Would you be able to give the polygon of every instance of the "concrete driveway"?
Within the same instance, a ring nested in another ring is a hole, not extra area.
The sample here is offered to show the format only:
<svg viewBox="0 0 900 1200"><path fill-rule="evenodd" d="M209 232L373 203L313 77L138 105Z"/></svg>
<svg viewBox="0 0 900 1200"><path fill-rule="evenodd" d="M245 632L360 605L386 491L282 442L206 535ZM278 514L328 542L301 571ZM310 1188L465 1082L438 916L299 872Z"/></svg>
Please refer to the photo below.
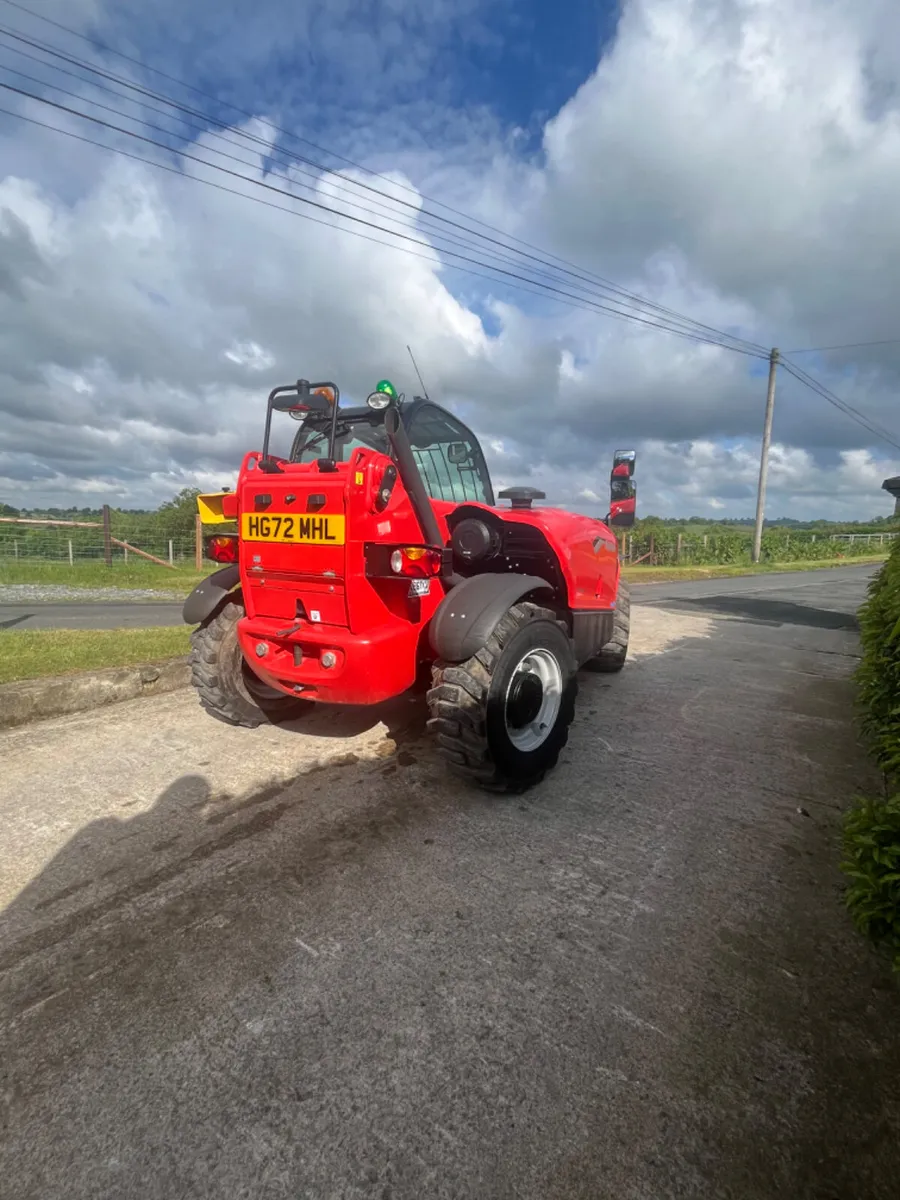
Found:
<svg viewBox="0 0 900 1200"><path fill-rule="evenodd" d="M850 725L857 637L848 618L864 592L862 578L836 601L830 573L802 599L755 592L756 611L725 611L703 594L636 608L633 657L620 677L584 676L576 726L559 770L528 796L497 800L448 781L421 735L422 709L407 701L375 714L318 714L293 728L238 731L205 719L187 692L0 734L0 1101L0 1196L16 1200L304 1198L602 1200L895 1200L900 1169L900 995L885 966L854 933L842 909L836 841L840 811L858 789L877 785Z"/></svg>

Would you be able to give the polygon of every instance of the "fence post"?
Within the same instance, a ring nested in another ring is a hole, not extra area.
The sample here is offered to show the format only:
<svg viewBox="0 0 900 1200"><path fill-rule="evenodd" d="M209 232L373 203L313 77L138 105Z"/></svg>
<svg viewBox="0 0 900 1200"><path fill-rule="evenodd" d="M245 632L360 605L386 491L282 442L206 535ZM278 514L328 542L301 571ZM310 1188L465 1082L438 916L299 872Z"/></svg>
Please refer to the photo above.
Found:
<svg viewBox="0 0 900 1200"><path fill-rule="evenodd" d="M126 564L128 561L128 548L126 544L123 548L124 552L124 560Z"/></svg>
<svg viewBox="0 0 900 1200"><path fill-rule="evenodd" d="M708 535L704 534L703 537L703 546L705 550L707 548L708 540Z"/></svg>
<svg viewBox="0 0 900 1200"><path fill-rule="evenodd" d="M174 566L173 541L172 539L168 539L168 554L169 562L170 566Z"/></svg>
<svg viewBox="0 0 900 1200"><path fill-rule="evenodd" d="M201 571L203 567L202 522L199 513L195 517L195 568L197 572Z"/></svg>
<svg viewBox="0 0 900 1200"><path fill-rule="evenodd" d="M651 533L649 541L650 548L649 553L649 565L656 565L655 554L655 537Z"/></svg>
<svg viewBox="0 0 900 1200"><path fill-rule="evenodd" d="M70 567L74 567L73 545L71 539L68 539L68 556Z"/></svg>
<svg viewBox="0 0 900 1200"><path fill-rule="evenodd" d="M14 540L14 556L17 560L19 556L18 551L18 544L17 540Z"/></svg>
<svg viewBox="0 0 900 1200"><path fill-rule="evenodd" d="M113 566L113 542L112 515L110 515L108 504L103 504L103 562L109 566Z"/></svg>
<svg viewBox="0 0 900 1200"><path fill-rule="evenodd" d="M630 564L633 559L633 535L629 534L628 537L628 560Z"/></svg>
<svg viewBox="0 0 900 1200"><path fill-rule="evenodd" d="M110 527L109 512L109 504L103 504L103 562L109 566L113 566L113 531Z"/></svg>
<svg viewBox="0 0 900 1200"><path fill-rule="evenodd" d="M682 554L683 536L680 532L677 536L676 549L676 562L680 562Z"/></svg>

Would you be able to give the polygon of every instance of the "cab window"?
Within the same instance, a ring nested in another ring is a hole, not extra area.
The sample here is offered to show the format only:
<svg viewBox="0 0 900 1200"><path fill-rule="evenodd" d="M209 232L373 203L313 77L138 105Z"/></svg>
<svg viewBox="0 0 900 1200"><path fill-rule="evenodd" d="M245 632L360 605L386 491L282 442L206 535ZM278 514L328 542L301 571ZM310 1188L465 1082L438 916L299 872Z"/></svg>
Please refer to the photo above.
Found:
<svg viewBox="0 0 900 1200"><path fill-rule="evenodd" d="M406 427L413 454L429 495L434 499L459 503L470 501L493 505L493 495L485 462L479 444L470 431L449 414L431 404L425 404L414 411Z"/></svg>

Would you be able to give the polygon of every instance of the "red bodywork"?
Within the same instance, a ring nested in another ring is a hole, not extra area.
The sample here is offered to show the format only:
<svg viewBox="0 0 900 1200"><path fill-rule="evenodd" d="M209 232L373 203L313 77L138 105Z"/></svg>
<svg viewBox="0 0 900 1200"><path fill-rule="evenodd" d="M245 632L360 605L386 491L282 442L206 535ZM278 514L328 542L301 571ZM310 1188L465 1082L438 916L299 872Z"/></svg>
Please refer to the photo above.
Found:
<svg viewBox="0 0 900 1200"><path fill-rule="evenodd" d="M409 576L367 577L366 543L390 547L423 546L422 532L401 480L397 479L384 511L376 511L379 488L392 460L375 450L361 447L330 471L321 471L317 463L301 464L279 461L281 474L260 471L258 452L244 457L235 493L227 496L227 514L240 522L239 567L246 615L238 624L238 636L246 661L264 682L286 693L330 703L368 705L402 694L414 684L420 665L432 659L426 627L446 592L440 577L431 579L429 595L411 596ZM603 521L551 508L519 510L433 501L433 510L446 545L450 535L448 519L463 506L468 516L486 512L508 525L527 525L542 532L565 594L555 597L560 613L613 610L620 576L616 537ZM245 517L269 517L269 524L252 526L258 536L275 528L273 517L324 523L303 526L315 535L335 537L334 543L299 544L247 539L243 523ZM335 664L327 668L321 659L330 651ZM345 542L337 540L342 517Z"/></svg>

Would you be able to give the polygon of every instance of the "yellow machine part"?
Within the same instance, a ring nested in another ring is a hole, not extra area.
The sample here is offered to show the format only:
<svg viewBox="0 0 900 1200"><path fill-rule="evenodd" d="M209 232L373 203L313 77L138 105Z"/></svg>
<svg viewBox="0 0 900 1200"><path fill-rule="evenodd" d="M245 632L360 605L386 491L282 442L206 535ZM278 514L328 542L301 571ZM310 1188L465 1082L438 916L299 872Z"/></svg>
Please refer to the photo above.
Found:
<svg viewBox="0 0 900 1200"><path fill-rule="evenodd" d="M234 518L223 515L222 509L223 497L231 493L221 492L217 493L202 494L197 497L197 507L202 524L216 524L233 522Z"/></svg>

